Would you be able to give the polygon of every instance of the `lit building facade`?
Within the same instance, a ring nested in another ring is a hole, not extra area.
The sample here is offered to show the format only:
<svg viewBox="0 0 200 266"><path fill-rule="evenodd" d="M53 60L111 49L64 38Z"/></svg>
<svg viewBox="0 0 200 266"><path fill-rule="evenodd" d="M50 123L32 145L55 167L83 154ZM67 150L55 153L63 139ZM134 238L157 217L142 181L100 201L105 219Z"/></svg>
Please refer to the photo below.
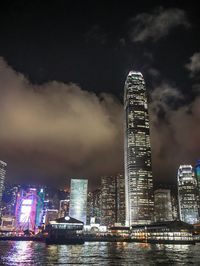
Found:
<svg viewBox="0 0 200 266"><path fill-rule="evenodd" d="M125 123L124 127L125 131L124 140L125 166L125 187L126 209L126 225L150 223L153 219L154 204L153 197L153 183L151 161L150 133L149 128L149 119L147 105L147 100L145 84L143 76L140 72L130 71L125 82L124 97L124 101Z"/></svg>
<svg viewBox="0 0 200 266"><path fill-rule="evenodd" d="M70 205L69 212L70 217L74 218L86 224L87 208L87 204L88 184L88 180L84 179L71 179L70 201Z"/></svg>
<svg viewBox="0 0 200 266"><path fill-rule="evenodd" d="M125 193L124 176L120 174L119 174L115 176L102 177L101 180L101 224L107 226L112 226L116 224L116 223L119 224L124 225L125 223Z"/></svg>
<svg viewBox="0 0 200 266"><path fill-rule="evenodd" d="M2 213L2 215L13 216L15 215L15 209L17 196L19 189L20 186L18 185L10 185L12 184L5 183L3 194L2 201L1 203L3 208Z"/></svg>
<svg viewBox="0 0 200 266"><path fill-rule="evenodd" d="M59 218L61 218L69 215L69 208L70 200L68 199L64 199L66 200L60 200L59 214Z"/></svg>
<svg viewBox="0 0 200 266"><path fill-rule="evenodd" d="M177 191L171 190L171 196L172 212L172 216L173 220L179 220L179 215L178 200L178 196L177 189L175 190Z"/></svg>
<svg viewBox="0 0 200 266"><path fill-rule="evenodd" d="M93 196L93 215L92 215L95 221L95 223L100 224L101 222L101 191L100 189L96 189L96 190L92 192Z"/></svg>
<svg viewBox="0 0 200 266"><path fill-rule="evenodd" d="M200 216L200 160L198 160L195 166L195 173L198 185L198 202L199 214L199 218Z"/></svg>
<svg viewBox="0 0 200 266"><path fill-rule="evenodd" d="M172 212L171 193L169 189L158 189L154 191L154 204L155 222L168 221L172 221L173 219Z"/></svg>
<svg viewBox="0 0 200 266"><path fill-rule="evenodd" d="M44 193L45 193L43 188L39 189L33 188L23 188L18 192L17 196L15 213L16 221L16 225L17 229L22 230L27 230L35 231L38 227L42 225L44 220L44 197L45 197Z"/></svg>
<svg viewBox="0 0 200 266"><path fill-rule="evenodd" d="M2 199L3 192L4 188L4 184L5 180L6 170L7 164L4 162L0 160L0 217L1 215Z"/></svg>
<svg viewBox="0 0 200 266"><path fill-rule="evenodd" d="M118 174L116 178L117 180L117 223L123 225L125 225L125 182L124 175L120 174Z"/></svg>
<svg viewBox="0 0 200 266"><path fill-rule="evenodd" d="M198 187L196 178L193 169L194 168L190 165L181 165L178 170L177 180L178 182L178 192L179 210L180 220L181 220L187 223L192 224L197 223L199 219L198 208Z"/></svg>
<svg viewBox="0 0 200 266"><path fill-rule="evenodd" d="M117 197L116 188L117 186L116 181L116 177L114 176L103 176L105 177L101 177L101 225L109 226L113 226L117 221Z"/></svg>
<svg viewBox="0 0 200 266"><path fill-rule="evenodd" d="M94 219L94 199L93 192L88 192L87 201L87 222L86 222L88 226L91 222L91 219L94 220L93 217Z"/></svg>

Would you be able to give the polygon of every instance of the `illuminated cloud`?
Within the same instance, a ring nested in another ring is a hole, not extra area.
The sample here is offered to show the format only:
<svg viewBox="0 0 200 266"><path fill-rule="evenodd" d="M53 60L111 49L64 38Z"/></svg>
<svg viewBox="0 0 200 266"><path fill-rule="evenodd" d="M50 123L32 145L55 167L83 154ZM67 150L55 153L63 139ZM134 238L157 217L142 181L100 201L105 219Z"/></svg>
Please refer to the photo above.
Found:
<svg viewBox="0 0 200 266"><path fill-rule="evenodd" d="M182 10L177 8L171 8L165 9L162 7L158 7L160 8L155 8L152 13L143 13L139 14L134 18L131 20L132 28L130 33L131 39L134 42L138 42L138 41L142 42L148 40L146 39L151 39L154 41L156 41L165 36L168 35L171 30L176 27L179 26L189 27L190 25L186 16L185 11Z"/></svg>
<svg viewBox="0 0 200 266"><path fill-rule="evenodd" d="M170 86L169 84L163 83L160 87L155 88L152 94L152 101L150 105L151 131L151 138L153 158L153 169L154 177L157 182L175 182L176 178L177 170L180 164L195 164L196 160L200 158L200 146L198 145L200 133L200 97L197 97L190 105L183 105L178 108L174 108L173 102L178 102L182 100L183 96L178 89Z"/></svg>
<svg viewBox="0 0 200 266"><path fill-rule="evenodd" d="M27 181L53 183L58 185L66 183L67 177L95 177L107 174L113 174L123 169L123 126L122 105L111 95L103 93L99 96L94 93L83 90L76 84L66 84L54 81L41 85L33 85L21 74L17 73L1 58L0 65L0 126L1 130L0 137L0 158L5 161L8 161L8 175L13 181L18 182Z"/></svg>
<svg viewBox="0 0 200 266"><path fill-rule="evenodd" d="M186 64L185 67L190 71L190 75L191 77L195 77L200 74L200 53L194 53L190 58L190 63Z"/></svg>
<svg viewBox="0 0 200 266"><path fill-rule="evenodd" d="M60 186L66 184L70 177L89 177L89 185L97 186L101 175L115 174L119 171L123 172L123 105L111 95L103 93L98 96L94 93L83 90L77 84L66 84L54 81L41 85L33 85L21 74L16 72L1 58L0 63L0 155L1 160L8 162L8 180L12 182L40 183ZM199 138L200 134L200 96L196 98L190 105L183 105L184 96L178 89L163 81L159 86L155 87L150 96L151 100L149 107L150 113L153 171L154 179L160 182L165 181L175 181L177 168L181 164L194 164L200 156Z"/></svg>

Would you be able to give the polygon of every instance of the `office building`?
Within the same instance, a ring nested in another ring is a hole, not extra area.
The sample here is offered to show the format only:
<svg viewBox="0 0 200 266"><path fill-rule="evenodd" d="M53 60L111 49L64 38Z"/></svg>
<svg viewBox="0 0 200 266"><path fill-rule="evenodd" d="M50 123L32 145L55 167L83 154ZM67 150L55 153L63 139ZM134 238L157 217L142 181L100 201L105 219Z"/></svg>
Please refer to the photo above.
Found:
<svg viewBox="0 0 200 266"><path fill-rule="evenodd" d="M199 214L199 218L200 216L200 160L198 160L195 166L195 173L198 185L198 202Z"/></svg>
<svg viewBox="0 0 200 266"><path fill-rule="evenodd" d="M180 220L181 220L187 223L192 224L197 223L199 219L198 208L198 187L196 178L193 169L194 168L190 165L181 165L178 170L177 180L178 182L178 194L179 210Z"/></svg>
<svg viewBox="0 0 200 266"><path fill-rule="evenodd" d="M5 184L5 188L3 194L2 204L3 208L2 215L14 216L15 214L15 210L17 198L17 195L20 189L20 187L19 185L15 185Z"/></svg>
<svg viewBox="0 0 200 266"><path fill-rule="evenodd" d="M6 170L7 164L4 162L0 160L0 216L1 216L2 200L2 198L4 187L5 178L6 174Z"/></svg>
<svg viewBox="0 0 200 266"><path fill-rule="evenodd" d="M158 189L154 191L154 205L155 222L168 221L172 221L173 219L172 212L171 193L169 189Z"/></svg>
<svg viewBox="0 0 200 266"><path fill-rule="evenodd" d="M118 224L125 225L125 182L124 175L120 174L119 173L116 177L117 181L117 199L117 222Z"/></svg>
<svg viewBox="0 0 200 266"><path fill-rule="evenodd" d="M115 225L116 223L119 224L124 225L125 223L125 193L124 176L120 174L115 176L102 177L101 180L101 223L102 225L111 226Z"/></svg>
<svg viewBox="0 0 200 266"><path fill-rule="evenodd" d="M125 187L126 209L126 225L141 224L145 224L150 223L153 219L154 202L153 201L153 183L151 161L150 130L149 132L149 118L148 114L146 90L143 76L140 72L130 71L125 82L124 97L124 101L125 123L124 127L125 131L124 138L125 168Z"/></svg>
<svg viewBox="0 0 200 266"><path fill-rule="evenodd" d="M96 190L92 192L93 196L93 212L92 216L94 219L95 223L100 224L101 222L101 191L100 189L96 189Z"/></svg>
<svg viewBox="0 0 200 266"><path fill-rule="evenodd" d="M84 179L71 179L70 201L70 205L69 212L70 217L71 217L83 222L85 224L86 224L87 208L87 204L88 184L88 180Z"/></svg>
<svg viewBox="0 0 200 266"><path fill-rule="evenodd" d="M101 225L111 226L115 224L117 221L117 197L116 188L117 186L116 181L116 177L114 176L105 176L101 178Z"/></svg>

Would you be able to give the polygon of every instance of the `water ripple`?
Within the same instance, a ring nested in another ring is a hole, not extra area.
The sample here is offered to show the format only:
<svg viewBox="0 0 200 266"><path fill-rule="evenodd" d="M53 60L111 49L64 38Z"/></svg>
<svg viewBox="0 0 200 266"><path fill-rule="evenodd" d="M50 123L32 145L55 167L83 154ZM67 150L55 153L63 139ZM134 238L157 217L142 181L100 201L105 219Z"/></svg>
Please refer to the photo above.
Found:
<svg viewBox="0 0 200 266"><path fill-rule="evenodd" d="M200 265L200 259L199 252L200 244L194 245L164 245L152 244L130 243L87 242L83 245L50 245L46 246L45 243L28 241L0 241L0 265L10 265L8 266L16 265L20 266L21 265L40 265L44 266L59 265L112 265L116 266L131 265L129 266L136 265L144 266L153 265Z"/></svg>

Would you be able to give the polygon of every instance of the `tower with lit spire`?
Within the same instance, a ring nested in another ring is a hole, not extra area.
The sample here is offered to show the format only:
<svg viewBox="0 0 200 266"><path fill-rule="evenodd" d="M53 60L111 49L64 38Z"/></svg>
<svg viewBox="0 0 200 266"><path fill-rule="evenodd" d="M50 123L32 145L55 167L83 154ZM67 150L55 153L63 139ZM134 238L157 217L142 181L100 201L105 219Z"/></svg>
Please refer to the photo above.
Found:
<svg viewBox="0 0 200 266"><path fill-rule="evenodd" d="M145 82L142 73L134 71L130 71L125 82L124 95L124 107L125 121L124 128L125 132L124 137L125 170L125 186L126 208L126 224L129 226L135 224L147 224L153 221L153 216L154 205L153 196L153 183L151 161L150 131L149 128L149 118L147 104L147 100Z"/></svg>

